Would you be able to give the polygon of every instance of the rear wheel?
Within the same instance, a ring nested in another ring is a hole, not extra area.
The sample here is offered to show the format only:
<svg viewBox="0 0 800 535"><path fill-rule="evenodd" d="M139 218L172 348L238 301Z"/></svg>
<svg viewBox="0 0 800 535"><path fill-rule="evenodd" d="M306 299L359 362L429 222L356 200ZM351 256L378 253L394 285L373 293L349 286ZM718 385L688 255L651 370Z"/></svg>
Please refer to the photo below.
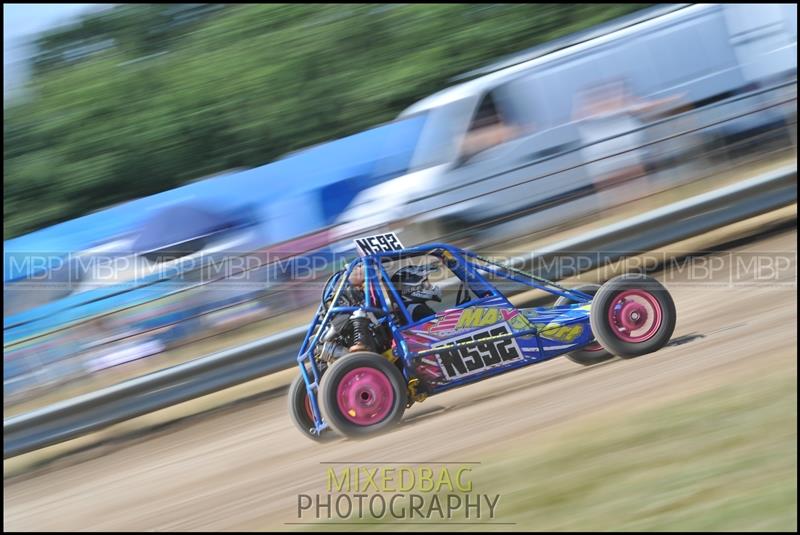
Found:
<svg viewBox="0 0 800 535"><path fill-rule="evenodd" d="M592 303L590 321L593 333L602 346L610 352L623 358L631 358L656 351L668 343L673 333L676 320L676 311L674 302L666 288L653 278L639 274L628 274L611 279L599 289Z"/></svg>
<svg viewBox="0 0 800 535"><path fill-rule="evenodd" d="M582 365L588 366L607 361L614 358L614 355L609 352L599 343L595 339L590 344L566 354L566 357L575 362ZM594 296L601 286L597 284L587 284L574 288L581 292ZM568 298L561 296L555 303L556 307L563 306L577 302Z"/></svg>
<svg viewBox="0 0 800 535"><path fill-rule="evenodd" d="M348 437L357 438L387 430L397 424L403 415L407 400L407 387L405 379L397 367L382 356L368 352L359 352L347 355L337 360L326 372L321 382L320 391L320 401L324 419L333 430Z"/></svg>

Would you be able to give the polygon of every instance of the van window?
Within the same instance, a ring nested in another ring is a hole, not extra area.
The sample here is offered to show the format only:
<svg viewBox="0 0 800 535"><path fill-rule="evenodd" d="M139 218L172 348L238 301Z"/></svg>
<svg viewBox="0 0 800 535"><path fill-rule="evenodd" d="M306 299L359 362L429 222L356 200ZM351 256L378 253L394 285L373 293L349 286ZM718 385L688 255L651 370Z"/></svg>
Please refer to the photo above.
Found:
<svg viewBox="0 0 800 535"><path fill-rule="evenodd" d="M462 142L459 158L459 163L464 163L484 152L521 136L524 130L519 118L513 111L513 107L506 94L499 88L488 93L482 98L473 115Z"/></svg>
<svg viewBox="0 0 800 535"><path fill-rule="evenodd" d="M439 106L434 107L424 112L427 116L424 127L415 146L409 171L416 171L430 167L454 161L458 158L461 138L468 127L472 113L479 100L475 94L471 96Z"/></svg>
<svg viewBox="0 0 800 535"><path fill-rule="evenodd" d="M502 101L508 105L510 115L514 118L515 124L520 125L526 134L535 131L541 131L549 127L551 122L549 107L544 97L544 92L542 88L538 71L534 70L517 77L497 89Z"/></svg>

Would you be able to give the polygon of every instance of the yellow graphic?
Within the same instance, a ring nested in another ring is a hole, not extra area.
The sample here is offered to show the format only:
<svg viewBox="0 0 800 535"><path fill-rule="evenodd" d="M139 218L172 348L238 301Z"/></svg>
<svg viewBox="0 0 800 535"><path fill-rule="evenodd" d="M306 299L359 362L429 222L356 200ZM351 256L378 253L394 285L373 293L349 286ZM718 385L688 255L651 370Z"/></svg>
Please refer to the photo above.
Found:
<svg viewBox="0 0 800 535"><path fill-rule="evenodd" d="M455 329L463 329L479 327L496 323L502 319L502 315L499 309L494 308L472 307L464 310L456 325Z"/></svg>
<svg viewBox="0 0 800 535"><path fill-rule="evenodd" d="M545 325L537 324L536 327L539 331L540 336L549 339L567 342L571 342L583 333L583 326L579 324L564 326L553 323Z"/></svg>
<svg viewBox="0 0 800 535"><path fill-rule="evenodd" d="M520 313L508 320L509 325L511 326L514 331L520 331L529 330L533 328L533 324L522 314Z"/></svg>
<svg viewBox="0 0 800 535"><path fill-rule="evenodd" d="M504 321L502 311L511 309L502 309L483 307L472 307L464 310L454 329L468 329L491 325L499 322ZM520 331L533 329L534 325L524 314L519 313L506 320L514 331ZM542 324L536 327L542 327Z"/></svg>
<svg viewBox="0 0 800 535"><path fill-rule="evenodd" d="M548 339L566 342L571 342L580 336L583 332L583 326L579 324L565 326L558 323L542 323L534 324L524 315L520 313L511 318L506 320L513 331L517 332L536 328L541 336ZM494 324L504 320L501 309L484 307L472 307L464 310L454 329L470 329Z"/></svg>

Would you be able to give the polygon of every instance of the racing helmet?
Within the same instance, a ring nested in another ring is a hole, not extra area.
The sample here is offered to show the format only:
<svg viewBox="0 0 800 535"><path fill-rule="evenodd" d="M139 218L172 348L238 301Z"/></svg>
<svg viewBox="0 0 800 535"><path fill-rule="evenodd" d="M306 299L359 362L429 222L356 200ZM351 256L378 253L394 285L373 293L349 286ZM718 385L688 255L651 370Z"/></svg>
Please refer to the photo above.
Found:
<svg viewBox="0 0 800 535"><path fill-rule="evenodd" d="M441 288L430 283L428 279L430 273L438 271L439 267L427 265L425 266L407 266L400 269L392 276L391 281L395 286L405 301L413 303L420 303L431 300L441 302Z"/></svg>

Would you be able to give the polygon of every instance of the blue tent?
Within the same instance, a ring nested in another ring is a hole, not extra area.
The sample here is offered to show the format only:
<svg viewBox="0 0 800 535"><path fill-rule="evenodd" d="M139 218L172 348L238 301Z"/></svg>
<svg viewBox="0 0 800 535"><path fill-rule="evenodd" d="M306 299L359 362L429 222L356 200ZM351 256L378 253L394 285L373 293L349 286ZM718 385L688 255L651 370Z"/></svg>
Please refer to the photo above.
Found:
<svg viewBox="0 0 800 535"><path fill-rule="evenodd" d="M404 173L408 168L424 122L424 116L416 116L383 125L352 136L315 146L258 168L221 175L129 202L4 242L4 280L7 288L8 282L29 279L33 274L29 260L31 254L70 255L124 236L135 237L154 218L168 217L165 208L191 205L211 205L217 214L241 214L245 211L262 228L265 246L291 239L329 224L360 190ZM104 311L153 299L165 291L157 285L136 289L102 288L68 296L9 317L4 317L4 343Z"/></svg>

